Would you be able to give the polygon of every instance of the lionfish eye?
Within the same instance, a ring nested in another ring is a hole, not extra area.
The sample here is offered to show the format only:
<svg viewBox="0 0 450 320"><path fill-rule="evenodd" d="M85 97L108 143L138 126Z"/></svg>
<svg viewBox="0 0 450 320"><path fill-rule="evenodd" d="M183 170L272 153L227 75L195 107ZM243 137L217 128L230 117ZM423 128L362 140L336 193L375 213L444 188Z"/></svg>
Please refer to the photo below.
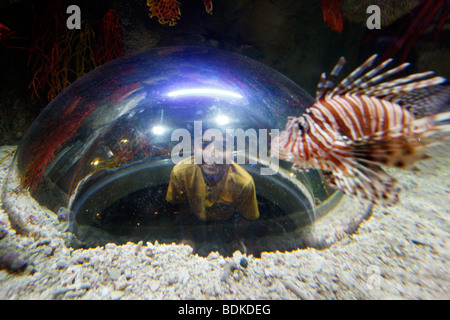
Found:
<svg viewBox="0 0 450 320"><path fill-rule="evenodd" d="M301 121L297 123L298 127L299 130L306 133L309 132L309 126L307 122L303 119Z"/></svg>

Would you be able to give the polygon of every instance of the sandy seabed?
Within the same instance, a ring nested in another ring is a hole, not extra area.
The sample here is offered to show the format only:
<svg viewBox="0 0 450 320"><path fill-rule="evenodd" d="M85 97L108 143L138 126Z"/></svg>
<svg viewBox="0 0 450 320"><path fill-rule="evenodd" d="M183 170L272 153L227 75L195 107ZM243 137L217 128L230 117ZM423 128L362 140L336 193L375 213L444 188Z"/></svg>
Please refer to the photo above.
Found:
<svg viewBox="0 0 450 320"><path fill-rule="evenodd" d="M60 238L44 238L34 237L14 227L4 209L0 209L0 226L3 232L0 248L15 248L30 265L19 272L12 272L4 268L0 270L0 299L223 299L450 299L449 247L450 231L449 209L450 173L450 143L431 150L435 158L419 164L420 172L388 170L405 187L400 196L401 202L394 207L386 208L375 206L371 218L364 220L355 232L346 235L327 249L320 250L312 248L295 250L291 252L263 252L260 258L244 255L237 250L232 257L223 257L217 252L211 252L206 258L192 253L192 248L184 245L149 243L128 243L120 246L111 243L97 248L75 250L66 246ZM0 164L0 184L4 183L11 157ZM16 147L0 146L0 159ZM239 264L244 256L248 264L245 268Z"/></svg>

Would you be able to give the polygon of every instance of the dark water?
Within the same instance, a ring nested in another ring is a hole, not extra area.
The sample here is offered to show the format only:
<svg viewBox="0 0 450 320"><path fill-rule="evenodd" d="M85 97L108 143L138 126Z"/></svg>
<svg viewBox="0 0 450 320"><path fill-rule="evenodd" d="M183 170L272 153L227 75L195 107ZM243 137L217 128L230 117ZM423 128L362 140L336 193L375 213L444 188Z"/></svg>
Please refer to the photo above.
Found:
<svg viewBox="0 0 450 320"><path fill-rule="evenodd" d="M122 236L139 233L143 229L147 237L160 241L176 239L181 240L184 235L178 219L178 212L176 212L174 206L165 199L168 185L167 184L136 191L127 196L116 201L97 215L96 219L92 222L92 226L100 228L114 235ZM259 220L251 222L248 228L249 233L246 233L245 237L250 238L274 235L279 235L296 229L296 226L292 219L276 204L261 196L257 197L260 214ZM211 225L212 232L216 238L226 238L223 229L223 225ZM191 223L195 226L196 222ZM169 233L167 230L173 230Z"/></svg>

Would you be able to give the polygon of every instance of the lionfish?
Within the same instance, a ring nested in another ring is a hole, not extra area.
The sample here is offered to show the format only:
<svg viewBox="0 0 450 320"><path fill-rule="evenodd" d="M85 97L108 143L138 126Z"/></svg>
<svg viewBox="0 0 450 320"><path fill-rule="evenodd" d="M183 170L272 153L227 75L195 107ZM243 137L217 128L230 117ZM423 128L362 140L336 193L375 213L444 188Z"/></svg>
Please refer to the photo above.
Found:
<svg viewBox="0 0 450 320"><path fill-rule="evenodd" d="M381 166L416 169L413 165L418 160L429 158L425 152L427 146L438 141L439 136L445 138L450 129L450 125L445 123L450 117L448 106L450 94L450 87L441 84L447 80L441 77L429 77L433 72L419 73L400 78L398 76L410 63L406 63L381 73L392 60L390 59L372 68L377 55L373 56L335 86L335 82L346 61L342 56L329 76L322 74L317 88L315 104L305 110L301 117L288 117L286 127L272 142L272 153L277 152L280 159L290 161L297 170L312 168L321 169L328 183L335 188L378 204L389 205L397 203L399 189L396 180L385 172Z"/></svg>

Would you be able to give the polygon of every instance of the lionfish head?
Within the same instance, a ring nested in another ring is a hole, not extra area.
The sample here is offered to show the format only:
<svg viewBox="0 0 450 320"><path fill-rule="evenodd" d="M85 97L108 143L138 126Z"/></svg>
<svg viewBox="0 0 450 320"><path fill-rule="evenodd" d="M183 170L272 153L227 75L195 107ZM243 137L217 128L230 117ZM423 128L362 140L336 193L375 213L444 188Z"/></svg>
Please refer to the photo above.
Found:
<svg viewBox="0 0 450 320"><path fill-rule="evenodd" d="M296 147L299 143L303 143L303 135L309 131L309 127L304 117L288 117L285 129L281 131L279 135L272 138L271 147L271 155L280 158L280 159L298 164L302 163L305 159L301 159L296 151Z"/></svg>

